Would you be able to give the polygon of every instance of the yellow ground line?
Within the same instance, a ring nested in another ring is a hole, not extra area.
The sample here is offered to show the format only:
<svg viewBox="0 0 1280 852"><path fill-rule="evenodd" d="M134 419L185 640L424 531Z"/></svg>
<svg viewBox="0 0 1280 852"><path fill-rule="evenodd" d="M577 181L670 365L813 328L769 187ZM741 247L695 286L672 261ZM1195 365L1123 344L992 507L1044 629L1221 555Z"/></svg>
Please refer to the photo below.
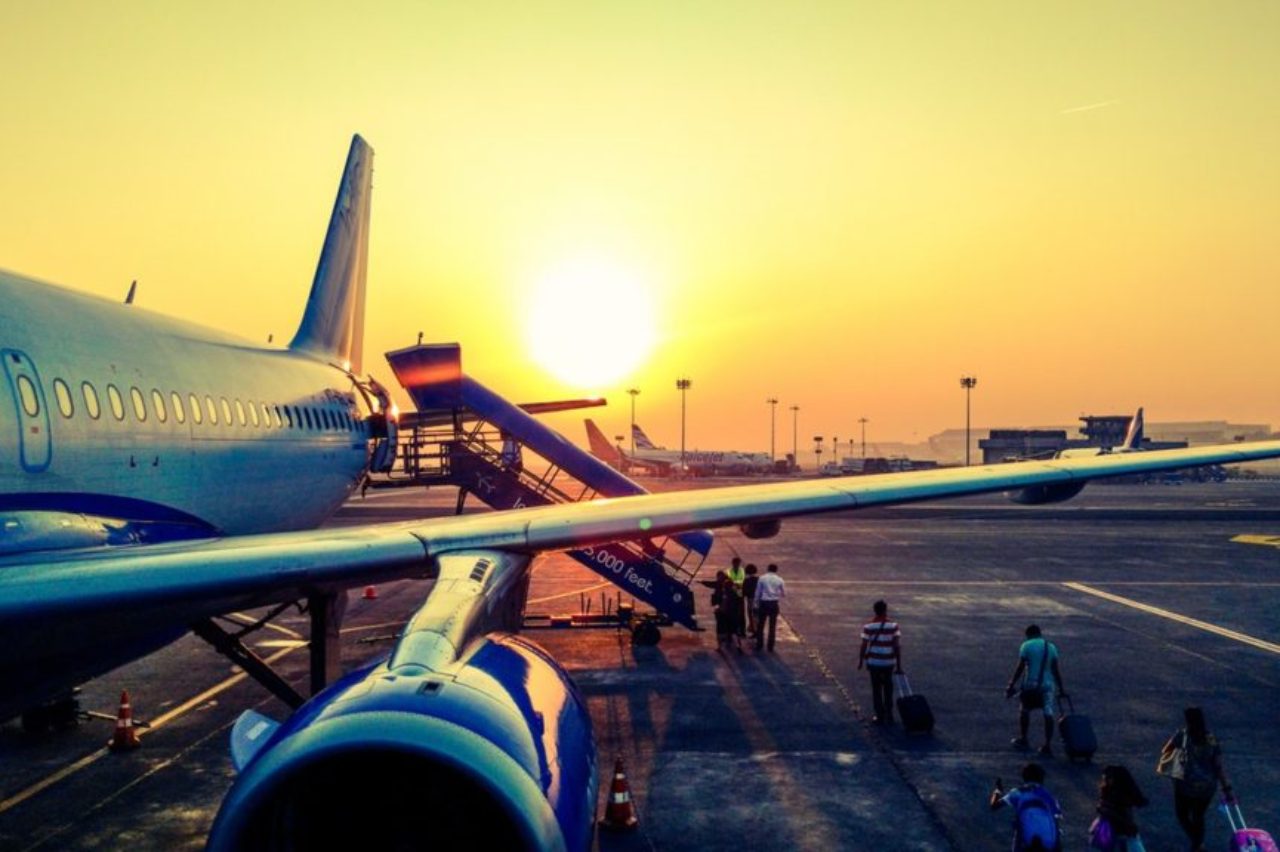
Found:
<svg viewBox="0 0 1280 852"><path fill-rule="evenodd" d="M263 628L273 630L281 633L293 639L302 639L301 634L287 627L270 622L267 622L262 625ZM243 624L248 625L256 624L258 620L246 614L238 612L228 613L228 617L236 620Z"/></svg>
<svg viewBox="0 0 1280 852"><path fill-rule="evenodd" d="M614 585L609 582L603 582L598 584L581 589L571 591L549 596L527 600L526 606L537 604L566 597L584 594Z"/></svg>
<svg viewBox="0 0 1280 852"><path fill-rule="evenodd" d="M46 789L94 763L110 752L104 747L85 756L0 802L0 815ZM240 672L213 686L149 722L151 727L136 729L139 737L149 734L193 708L234 686L247 677L246 673ZM270 664L298 648L290 646L266 658L265 662Z"/></svg>
<svg viewBox="0 0 1280 852"><path fill-rule="evenodd" d="M1280 645L1269 642L1213 624L1116 595L1077 582L1065 582L1065 587L1117 603L1190 626L1276 654L1280 655Z"/></svg>

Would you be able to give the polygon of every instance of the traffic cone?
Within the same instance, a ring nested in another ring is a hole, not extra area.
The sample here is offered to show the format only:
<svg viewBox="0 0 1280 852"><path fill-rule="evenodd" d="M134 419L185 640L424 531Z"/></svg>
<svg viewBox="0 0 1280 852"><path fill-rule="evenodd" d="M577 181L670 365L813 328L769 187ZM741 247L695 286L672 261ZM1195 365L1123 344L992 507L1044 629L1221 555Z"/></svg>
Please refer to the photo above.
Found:
<svg viewBox="0 0 1280 852"><path fill-rule="evenodd" d="M639 823L631 795L630 786L625 773L622 758L618 757L616 761L613 781L609 798L606 806L604 819L600 823L601 827L608 830L627 831L634 830Z"/></svg>
<svg viewBox="0 0 1280 852"><path fill-rule="evenodd" d="M111 751L122 751L135 749L141 744L136 730L133 725L131 705L127 691L122 691L114 735L107 745Z"/></svg>
<svg viewBox="0 0 1280 852"><path fill-rule="evenodd" d="M362 597L363 600L377 600L377 593L375 585L367 585L364 589Z"/></svg>

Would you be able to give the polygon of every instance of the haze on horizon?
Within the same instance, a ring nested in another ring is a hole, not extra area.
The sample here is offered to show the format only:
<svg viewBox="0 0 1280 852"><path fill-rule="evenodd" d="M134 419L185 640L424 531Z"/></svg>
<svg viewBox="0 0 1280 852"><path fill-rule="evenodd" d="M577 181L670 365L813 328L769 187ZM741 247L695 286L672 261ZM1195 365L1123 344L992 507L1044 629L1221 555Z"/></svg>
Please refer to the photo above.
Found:
<svg viewBox="0 0 1280 852"><path fill-rule="evenodd" d="M869 439L915 441L964 422L960 375L976 374L975 425L1071 423L1080 413L1126 413L1144 404L1149 421L1216 419L1280 424L1274 329L1280 310L1280 190L1279 7L1275 4L809 4L447 4L218 4L9 4L0 14L0 85L9 121L0 140L0 268L118 299L139 279L138 305L264 339L288 340L301 314L350 134L361 132L376 150L365 367L388 381L382 352L425 340L462 342L466 371L519 402L602 393L612 405L593 414L610 435L626 431L629 387L639 387L638 419L657 441L678 446L680 401L674 379L689 375L688 445L768 450L768 396L778 397L778 452L790 447L790 404L800 405L800 445L816 434L852 438L865 415ZM560 415L550 422L581 443L580 416ZM554 292L570 294L549 319L541 309Z"/></svg>

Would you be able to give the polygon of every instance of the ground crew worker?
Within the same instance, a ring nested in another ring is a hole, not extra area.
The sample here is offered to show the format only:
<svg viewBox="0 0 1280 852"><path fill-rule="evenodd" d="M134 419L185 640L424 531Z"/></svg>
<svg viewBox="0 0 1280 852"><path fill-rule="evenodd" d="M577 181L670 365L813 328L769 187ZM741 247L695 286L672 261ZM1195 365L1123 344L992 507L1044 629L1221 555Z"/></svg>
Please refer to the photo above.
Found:
<svg viewBox="0 0 1280 852"><path fill-rule="evenodd" d="M735 614L734 624L736 628L736 634L740 639L746 635L746 629L744 585L746 575L740 557L734 556L731 561L731 566L726 572L728 578L733 585L737 595L739 612Z"/></svg>

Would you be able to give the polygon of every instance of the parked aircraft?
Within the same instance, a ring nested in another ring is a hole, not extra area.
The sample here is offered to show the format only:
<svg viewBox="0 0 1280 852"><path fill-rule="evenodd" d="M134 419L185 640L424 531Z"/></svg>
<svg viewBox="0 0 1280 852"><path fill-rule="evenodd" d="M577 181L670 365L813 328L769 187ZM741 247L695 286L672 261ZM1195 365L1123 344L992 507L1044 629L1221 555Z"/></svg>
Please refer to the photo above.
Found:
<svg viewBox="0 0 1280 852"><path fill-rule="evenodd" d="M62 694L74 683L159 647L191 628L298 709L282 724L248 710L233 729L232 752L240 775L223 802L209 838L209 849L408 848L428 843L479 848L587 849L591 844L597 772L589 715L571 679L545 652L518 636L531 562L538 553L739 524L756 536L776 533L784 517L1018 488L1072 486L1093 478L1280 456L1276 442L668 493L407 522L315 530L372 467L387 467L393 424L384 390L360 376L372 150L357 136L352 143L304 316L289 348L278 349L6 273L0 275L0 354L13 405L0 405L0 433L9 435L0 470L0 704L6 716ZM388 656L346 674L305 702L211 617L236 610L307 599L312 616L312 683L324 686L345 587L406 577L433 577L436 583Z"/></svg>
<svg viewBox="0 0 1280 852"><path fill-rule="evenodd" d="M625 470L640 468L650 470L659 475L671 475L681 472L682 452L655 445L637 424L632 427L635 450L631 453L610 443L592 419L586 419L585 424L592 453L601 460ZM684 472L690 475L740 475L769 472L772 466L767 454L725 451L686 450L683 454Z"/></svg>
<svg viewBox="0 0 1280 852"><path fill-rule="evenodd" d="M1139 407L1130 421L1124 438L1119 445L1112 447L1078 447L1059 450L1053 455L1053 459L1083 459L1115 454L1142 452L1142 443L1144 436L1144 417L1143 408ZM1040 505L1065 501L1078 495L1084 486L1083 482L1032 487L1010 491L1007 496L1014 502L1026 505Z"/></svg>

